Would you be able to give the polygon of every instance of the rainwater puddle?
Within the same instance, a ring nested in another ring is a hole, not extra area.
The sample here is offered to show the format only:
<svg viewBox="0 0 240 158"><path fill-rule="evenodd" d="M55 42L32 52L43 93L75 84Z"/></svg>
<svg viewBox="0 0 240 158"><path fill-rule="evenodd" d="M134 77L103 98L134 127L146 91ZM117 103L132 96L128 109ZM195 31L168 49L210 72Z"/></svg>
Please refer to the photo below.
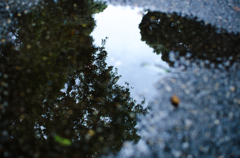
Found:
<svg viewBox="0 0 240 158"><path fill-rule="evenodd" d="M106 44L106 51L108 52L108 56L106 60L108 64L113 66L118 69L118 74L122 76L118 82L121 85L125 85L125 82L128 82L130 86L135 87L131 91L132 97L138 101L138 102L145 98L147 103L152 100L155 94L155 90L154 85L161 76L164 76L168 73L162 68L170 69L167 63L162 61L161 56L153 53L153 49L148 46L145 42L141 41L140 31L138 27L142 19L143 13L143 9L138 8L114 6L110 5L101 13L95 15L96 22L97 26L92 34L95 40L96 45L100 45L102 40L106 37L108 37ZM161 65L163 68L158 67L155 65Z"/></svg>
<svg viewBox="0 0 240 158"><path fill-rule="evenodd" d="M240 97L240 73L239 54L240 50L239 23L239 1L204 1L172 0L155 2L150 0L145 3L137 0L128 1L112 0L109 4L98 1L87 0L81 1L72 0L68 1L59 0L57 1L6 1L0 3L0 106L0 157L13 158L22 158L61 157L65 158L84 157L167 157L186 158L201 157L240 157L240 125ZM132 6L138 6L145 9L140 9ZM198 6L203 9L194 9ZM146 98L145 102L141 101Z"/></svg>

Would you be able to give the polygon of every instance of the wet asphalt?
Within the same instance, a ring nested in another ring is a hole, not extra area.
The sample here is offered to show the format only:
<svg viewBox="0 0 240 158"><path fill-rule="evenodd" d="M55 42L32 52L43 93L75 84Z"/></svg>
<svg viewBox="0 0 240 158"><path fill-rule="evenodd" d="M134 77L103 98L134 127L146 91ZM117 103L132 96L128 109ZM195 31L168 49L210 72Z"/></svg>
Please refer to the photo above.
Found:
<svg viewBox="0 0 240 158"><path fill-rule="evenodd" d="M156 11L167 13L171 13L175 12L183 16L189 16L196 17L200 20L202 20L215 26L218 28L222 28L227 30L228 32L232 32L236 33L240 31L240 1L238 0L146 0L108 0L109 4L116 5L127 6L125 5L139 7L143 8L147 10Z"/></svg>
<svg viewBox="0 0 240 158"><path fill-rule="evenodd" d="M227 68L228 59L219 64L209 68L204 65L209 61L205 60L200 60L191 63L181 70L177 65L185 65L189 62L186 57L182 57L182 60L175 61L175 72L166 77L162 78L155 84L158 94L152 104L149 115L139 118L140 122L138 123L139 132L142 138L139 144L124 143L125 149L120 152L116 157L186 157L190 158L197 157L240 157L239 145L240 139L240 124L239 120L240 114L240 95L239 68L240 62L238 59ZM108 0L111 5L125 5L142 7L147 10L168 13L176 13L183 16L196 17L201 20L229 33L240 33L240 0L144 0ZM178 96L180 102L177 108L171 105L171 99L173 95Z"/></svg>

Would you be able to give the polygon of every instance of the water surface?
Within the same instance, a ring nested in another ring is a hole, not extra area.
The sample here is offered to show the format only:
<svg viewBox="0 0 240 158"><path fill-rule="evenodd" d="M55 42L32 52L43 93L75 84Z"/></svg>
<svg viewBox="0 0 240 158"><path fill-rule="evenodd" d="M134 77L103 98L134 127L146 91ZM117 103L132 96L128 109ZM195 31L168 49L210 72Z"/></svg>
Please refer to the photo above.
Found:
<svg viewBox="0 0 240 158"><path fill-rule="evenodd" d="M173 3L165 2L168 12L159 6L164 1L154 3L150 1L144 6L139 2L134 3L131 7L124 8L109 6L105 3L88 0L80 1L73 0L69 1L61 1L22 2L16 1L2 2L1 6L0 83L0 157L99 157L103 155L114 157L239 157L240 126L239 119L240 90L239 81L239 57L240 43L238 29L239 24L238 20L222 24L217 22L208 24L201 11L195 12L197 17L185 16L194 11L191 7L197 4L189 3L189 11L180 7L172 9ZM226 13L227 19L238 18L237 2L228 2L232 15ZM210 2L198 1L202 4L211 8L211 4L219 1ZM133 6L141 6L148 10L137 9L132 10ZM115 4L112 0L112 4L127 5L119 1ZM179 11L187 13L182 15L172 11ZM216 10L216 15L224 14ZM175 1L174 6L181 5ZM218 3L221 7L225 3ZM225 27L231 25L231 29Z"/></svg>

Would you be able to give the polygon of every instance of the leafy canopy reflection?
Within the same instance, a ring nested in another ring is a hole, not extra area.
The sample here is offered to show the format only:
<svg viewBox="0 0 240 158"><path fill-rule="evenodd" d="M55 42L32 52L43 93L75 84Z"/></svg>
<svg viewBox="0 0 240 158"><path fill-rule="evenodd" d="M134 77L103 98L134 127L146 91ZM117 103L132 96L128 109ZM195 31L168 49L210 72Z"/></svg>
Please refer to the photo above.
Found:
<svg viewBox="0 0 240 158"><path fill-rule="evenodd" d="M178 52L178 56L187 56L187 54L191 54L191 61L197 61L195 59L208 60L212 63L221 63L225 59L231 58L232 61L238 58L238 54L240 49L239 34L236 35L228 33L224 30L218 30L214 27L209 24L206 25L203 21L199 21L195 18L189 17L181 17L175 13L171 14L167 14L158 12L151 12L149 11L143 18L139 26L141 31L141 35L142 41L146 41L146 44L153 48L156 54L162 54L162 59L171 65L174 63L169 60L169 52L171 51Z"/></svg>
<svg viewBox="0 0 240 158"><path fill-rule="evenodd" d="M117 72L113 71L113 67L108 67L105 61L107 53L104 49L105 39L102 47L97 47L92 44L93 40L90 34L93 31L95 24L92 14L102 11L107 6L103 3L87 0L78 1L72 0L70 1L59 1L56 3L52 1L47 1L29 13L18 17L18 24L12 27L11 31L15 37L14 43L5 43L1 45L0 68L0 138L0 157L96 157L101 154L105 154L110 151L114 152L119 151L124 141L128 140L136 143L140 138L136 132L137 114L144 114L148 111L143 108L141 104L137 104L130 96L129 88L121 86L116 83L120 76L117 76ZM21 15L16 12L16 16Z"/></svg>

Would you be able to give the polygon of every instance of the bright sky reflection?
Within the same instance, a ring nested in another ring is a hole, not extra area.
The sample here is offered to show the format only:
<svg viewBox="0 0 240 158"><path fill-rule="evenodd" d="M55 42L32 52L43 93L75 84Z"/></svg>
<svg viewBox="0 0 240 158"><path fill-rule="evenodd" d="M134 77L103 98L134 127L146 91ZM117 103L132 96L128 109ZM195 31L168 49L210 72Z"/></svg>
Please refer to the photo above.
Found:
<svg viewBox="0 0 240 158"><path fill-rule="evenodd" d="M147 102L150 101L153 96L155 91L153 86L159 78L159 77L164 75L164 71L153 65L157 64L168 68L167 64L161 60L161 56L153 53L153 49L143 42L141 40L140 30L139 30L138 26L142 19L142 9L138 8L122 7L110 6L101 13L94 16L97 22L97 26L92 34L96 45L101 45L101 40L108 36L108 39L106 45L106 49L108 53L107 61L108 65L112 65L118 69L118 74L122 76L118 82L120 85L124 85L125 82L128 82L134 88L131 92L133 98L140 102L144 96Z"/></svg>

